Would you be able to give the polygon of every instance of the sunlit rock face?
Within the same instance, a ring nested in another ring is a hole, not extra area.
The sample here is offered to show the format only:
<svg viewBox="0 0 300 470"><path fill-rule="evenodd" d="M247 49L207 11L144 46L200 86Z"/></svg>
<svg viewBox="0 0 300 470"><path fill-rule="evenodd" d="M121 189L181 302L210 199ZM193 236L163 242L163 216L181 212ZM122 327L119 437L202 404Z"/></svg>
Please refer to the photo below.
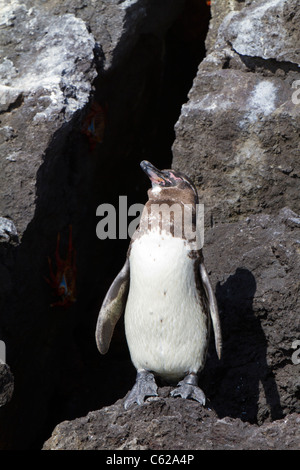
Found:
<svg viewBox="0 0 300 470"><path fill-rule="evenodd" d="M233 1L212 2L212 18L207 39L207 56L200 64L186 103L182 107L181 115L175 127L176 137L173 147L173 168L183 171L193 179L197 186L200 202L204 204L206 229L204 239L205 261L215 282L224 335L224 356L222 385L216 385L215 405L220 411L226 402L224 392L234 393L232 404L242 410L240 417L261 422L267 419L274 419L292 409L298 412L299 364L292 363L293 345L298 336L299 327L297 271L300 203L299 196L300 63L299 50L300 43L298 2L285 0L257 0L241 2ZM225 372L227 359L231 365L235 364L234 353L235 347L239 373ZM242 365L243 349L247 357ZM252 381L256 375L256 387Z"/></svg>
<svg viewBox="0 0 300 470"><path fill-rule="evenodd" d="M22 2L14 1L5 4L1 21L1 39L2 59L0 63L1 84L0 89L0 108L2 112L0 134L1 176L0 213L12 219L21 235L33 217L35 209L36 187L36 175L53 134L63 125L69 122L77 111L82 110L89 100L93 81L97 75L94 57L95 40L83 20L68 13L58 16L45 9Z"/></svg>

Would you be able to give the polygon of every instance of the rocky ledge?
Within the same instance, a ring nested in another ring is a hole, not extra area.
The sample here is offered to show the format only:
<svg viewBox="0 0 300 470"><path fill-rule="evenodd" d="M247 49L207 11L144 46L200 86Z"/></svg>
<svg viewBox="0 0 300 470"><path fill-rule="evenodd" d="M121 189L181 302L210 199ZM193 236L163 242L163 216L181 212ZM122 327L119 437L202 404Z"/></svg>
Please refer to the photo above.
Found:
<svg viewBox="0 0 300 470"><path fill-rule="evenodd" d="M170 387L159 388L159 397L148 399L143 406L135 406L126 412L123 407L123 400L118 400L114 405L90 412L87 416L70 421L65 421L56 426L51 437L44 443L43 450L215 450L225 449L246 450L256 449L261 450L281 449L288 450L299 449L300 435L299 428L300 416L294 413L278 421L260 426L243 422L239 419L227 418L219 419L214 411L208 408L204 408L194 401L168 397Z"/></svg>

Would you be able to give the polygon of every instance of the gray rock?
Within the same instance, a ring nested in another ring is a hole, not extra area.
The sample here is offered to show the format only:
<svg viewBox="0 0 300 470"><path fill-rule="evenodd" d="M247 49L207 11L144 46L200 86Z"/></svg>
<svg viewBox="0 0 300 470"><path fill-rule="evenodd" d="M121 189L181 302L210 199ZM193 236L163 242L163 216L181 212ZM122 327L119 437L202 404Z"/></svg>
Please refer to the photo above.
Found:
<svg viewBox="0 0 300 470"><path fill-rule="evenodd" d="M300 364L293 362L293 343L299 336L299 265L299 216L285 207L276 217L268 215L257 215L236 223L220 224L205 232L204 256L206 265L215 290L220 311L223 340L223 356L221 362L217 359L212 342L205 368L200 377L200 383L208 399L208 409L201 408L196 402L169 398L170 387L160 388L160 399L149 399L147 404L124 411L121 400L111 406L89 413L86 417L61 423L54 430L51 437L44 445L44 449L257 449L295 449L299 447L299 380Z"/></svg>
<svg viewBox="0 0 300 470"><path fill-rule="evenodd" d="M209 25L209 29L206 40L206 48L209 53L214 47L215 43L217 39L218 33L219 28L224 19L228 14L232 12L239 11L246 5L251 4L252 0L220 0L217 2L211 2L211 15L212 17Z"/></svg>
<svg viewBox="0 0 300 470"><path fill-rule="evenodd" d="M213 411L203 408L196 403L188 400L161 397L156 399L148 400L144 405L124 411L121 399L115 404L90 413L85 417L59 424L54 430L51 437L44 443L43 450L181 450L244 450L299 449L299 427L300 419L299 415L293 414L284 419L271 424L266 424L260 427L230 418L218 419Z"/></svg>
<svg viewBox="0 0 300 470"><path fill-rule="evenodd" d="M2 362L1 361L1 356L0 358L0 407L2 407L11 400L13 394L14 386L14 378L12 374L8 365Z"/></svg>
<svg viewBox="0 0 300 470"><path fill-rule="evenodd" d="M13 219L21 236L34 215L36 201L35 186L38 169L43 162L43 155L46 150L52 135L86 105L90 98L93 80L97 74L94 61L95 38L89 33L83 20L67 13L58 17L47 10L27 2L15 1L4 6L4 13L2 18L0 46L2 60L0 64L0 109L2 113L0 135L0 212Z"/></svg>

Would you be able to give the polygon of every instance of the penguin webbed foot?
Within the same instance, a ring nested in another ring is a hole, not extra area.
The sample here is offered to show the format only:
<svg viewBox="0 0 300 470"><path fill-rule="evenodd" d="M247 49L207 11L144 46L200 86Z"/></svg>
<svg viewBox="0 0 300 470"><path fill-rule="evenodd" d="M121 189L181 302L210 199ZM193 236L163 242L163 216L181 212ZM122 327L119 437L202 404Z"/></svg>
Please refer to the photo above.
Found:
<svg viewBox="0 0 300 470"><path fill-rule="evenodd" d="M171 394L172 397L180 396L185 399L192 399L197 401L204 406L206 402L206 398L204 393L198 385L198 379L196 374L188 374L183 380L178 383L177 388L172 391Z"/></svg>
<svg viewBox="0 0 300 470"><path fill-rule="evenodd" d="M153 373L146 370L141 370L137 372L136 382L129 394L124 403L124 407L126 410L132 406L135 402L139 405L143 404L146 397L153 396L158 396L157 391L157 385Z"/></svg>

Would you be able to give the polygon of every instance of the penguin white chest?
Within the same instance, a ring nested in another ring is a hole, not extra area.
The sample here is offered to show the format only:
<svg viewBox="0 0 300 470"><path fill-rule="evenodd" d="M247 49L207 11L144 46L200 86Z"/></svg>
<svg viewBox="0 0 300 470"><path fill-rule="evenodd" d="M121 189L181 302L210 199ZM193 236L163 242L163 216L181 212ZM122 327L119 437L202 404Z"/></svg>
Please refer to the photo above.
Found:
<svg viewBox="0 0 300 470"><path fill-rule="evenodd" d="M189 250L183 239L173 237L166 232L151 231L133 242L130 255L130 286L125 313L125 330L132 361L136 368L150 370L156 374L170 380L175 380L182 377L189 372L196 372L202 368L204 364L208 340L208 319L196 287L194 267L194 261L189 255Z"/></svg>

